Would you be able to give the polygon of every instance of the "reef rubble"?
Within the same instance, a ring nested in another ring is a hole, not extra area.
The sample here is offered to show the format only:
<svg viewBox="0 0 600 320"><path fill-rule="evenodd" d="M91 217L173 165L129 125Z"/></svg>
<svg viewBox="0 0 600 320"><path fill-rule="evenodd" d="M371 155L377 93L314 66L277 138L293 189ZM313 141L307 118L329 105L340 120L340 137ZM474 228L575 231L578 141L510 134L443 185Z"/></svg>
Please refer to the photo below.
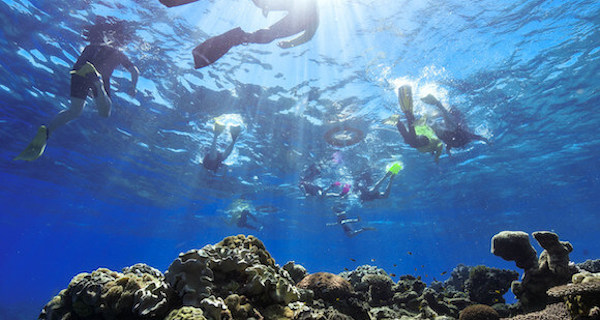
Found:
<svg viewBox="0 0 600 320"><path fill-rule="evenodd" d="M308 273L304 267L291 261L280 267L258 238L244 235L230 236L215 244L181 253L164 273L145 264L137 264L118 272L104 268L76 275L65 289L47 303L38 320L312 320L433 319L437 320L460 319L481 319L516 316L524 320L524 313L537 309L531 315L545 314L541 309L561 307L562 312L558 319L567 319L567 309L574 317L594 319L598 312L596 275L570 262L568 256L572 246L551 233L533 233L545 250L538 259L526 233L504 232L495 236L492 241L492 253L513 261L526 272L519 283L518 272L480 266L457 265L445 282L434 281L429 286L418 277L403 275L396 281L384 270L375 266L365 265L336 274L324 272ZM507 305L502 296L512 286L513 292L517 290L519 303ZM579 303L578 293L588 297L585 303ZM585 267L593 266L595 262L586 262ZM579 283L574 287L569 287L569 283Z"/></svg>

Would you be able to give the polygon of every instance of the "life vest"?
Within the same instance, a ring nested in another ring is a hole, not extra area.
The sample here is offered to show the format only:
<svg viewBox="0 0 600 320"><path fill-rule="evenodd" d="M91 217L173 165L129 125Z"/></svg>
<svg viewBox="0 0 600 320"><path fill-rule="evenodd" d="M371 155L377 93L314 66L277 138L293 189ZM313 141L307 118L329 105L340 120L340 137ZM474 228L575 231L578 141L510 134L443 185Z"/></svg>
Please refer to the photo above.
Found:
<svg viewBox="0 0 600 320"><path fill-rule="evenodd" d="M415 131L416 135L421 135L427 137L429 141L427 145L417 148L417 150L423 153L441 153L443 148L443 144L439 138L435 134L431 127L427 125L415 125Z"/></svg>

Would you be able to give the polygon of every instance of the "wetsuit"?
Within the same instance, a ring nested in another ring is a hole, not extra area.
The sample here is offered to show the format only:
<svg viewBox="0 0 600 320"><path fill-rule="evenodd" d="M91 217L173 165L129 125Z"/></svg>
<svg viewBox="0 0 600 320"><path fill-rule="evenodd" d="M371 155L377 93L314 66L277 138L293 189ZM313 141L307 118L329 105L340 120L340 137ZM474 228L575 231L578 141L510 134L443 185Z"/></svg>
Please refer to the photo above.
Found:
<svg viewBox="0 0 600 320"><path fill-rule="evenodd" d="M217 153L217 157L213 159L212 160L209 156L210 153L204 156L202 163L205 168L209 170L216 171L224 160L221 153Z"/></svg>
<svg viewBox="0 0 600 320"><path fill-rule="evenodd" d="M88 62L92 64L101 75L106 93L110 96L110 78L114 70L117 66L122 65L129 70L135 67L131 61L119 50L113 47L107 45L89 44L84 50L73 67L73 70L77 70ZM98 95L96 88L93 84L98 79L95 77L82 77L73 73L71 80L71 97L86 99L90 88L92 89L94 98Z"/></svg>
<svg viewBox="0 0 600 320"><path fill-rule="evenodd" d="M488 143L488 139L476 134L474 134L466 130L461 126L457 126L455 130L447 130L435 128L435 132L438 137L445 143L448 151L452 148L459 148L463 147L470 142L476 140L484 141Z"/></svg>

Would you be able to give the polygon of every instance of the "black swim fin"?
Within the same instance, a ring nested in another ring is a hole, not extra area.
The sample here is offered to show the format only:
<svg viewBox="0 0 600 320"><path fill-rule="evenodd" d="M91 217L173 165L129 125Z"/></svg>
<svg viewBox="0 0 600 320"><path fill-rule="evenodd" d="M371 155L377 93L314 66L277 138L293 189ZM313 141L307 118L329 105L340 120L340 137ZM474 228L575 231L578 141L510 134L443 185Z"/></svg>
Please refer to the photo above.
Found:
<svg viewBox="0 0 600 320"><path fill-rule="evenodd" d="M199 0L160 0L161 3L166 6L169 7L179 6L182 5L198 1Z"/></svg>
<svg viewBox="0 0 600 320"><path fill-rule="evenodd" d="M241 44L247 41L248 34L238 27L222 34L208 39L204 42L193 49L194 63L196 69L207 66L215 62L229 51L233 47Z"/></svg>
<svg viewBox="0 0 600 320"><path fill-rule="evenodd" d="M48 130L46 126L43 125L39 127L36 135L29 145L18 155L12 160L34 161L39 158L43 154L46 147L48 136Z"/></svg>

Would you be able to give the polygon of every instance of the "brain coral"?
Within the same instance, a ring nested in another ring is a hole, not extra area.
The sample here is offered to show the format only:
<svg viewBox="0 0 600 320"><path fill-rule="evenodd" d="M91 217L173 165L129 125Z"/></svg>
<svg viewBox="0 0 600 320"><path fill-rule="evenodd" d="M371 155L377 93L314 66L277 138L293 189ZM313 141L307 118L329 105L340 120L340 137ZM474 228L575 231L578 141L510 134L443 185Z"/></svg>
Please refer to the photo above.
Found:
<svg viewBox="0 0 600 320"><path fill-rule="evenodd" d="M164 320L207 320L203 315L202 309L194 307L188 306L184 306L183 308L177 309L171 311Z"/></svg>
<svg viewBox="0 0 600 320"><path fill-rule="evenodd" d="M334 301L338 298L342 298L350 296L353 290L351 284L343 278L334 274L325 272L318 272L307 276L298 283L297 286L304 289L309 289L314 291L315 297L330 301Z"/></svg>
<svg viewBox="0 0 600 320"><path fill-rule="evenodd" d="M467 307L460 312L459 320L495 320L499 319L499 315L492 307L485 305L481 304L472 305Z"/></svg>

